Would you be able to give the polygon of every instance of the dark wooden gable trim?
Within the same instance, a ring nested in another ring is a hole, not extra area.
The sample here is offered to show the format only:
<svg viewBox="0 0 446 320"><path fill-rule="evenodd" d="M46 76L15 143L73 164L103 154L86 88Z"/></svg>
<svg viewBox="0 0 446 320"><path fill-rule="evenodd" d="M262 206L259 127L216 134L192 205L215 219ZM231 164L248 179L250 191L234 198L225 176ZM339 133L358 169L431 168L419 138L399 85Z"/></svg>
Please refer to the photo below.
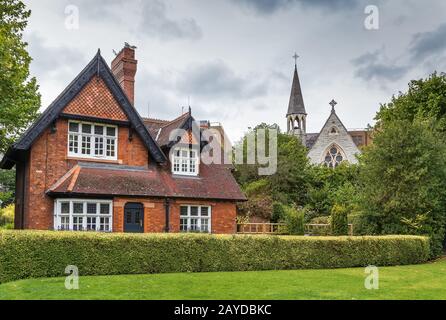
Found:
<svg viewBox="0 0 446 320"><path fill-rule="evenodd" d="M195 121L191 114L191 111L189 111L189 115L184 121L181 126L178 127L178 129L181 129L187 131L192 130L192 133L194 133L193 128ZM181 140L180 136L177 140L178 141L171 141L167 144L167 148L169 148L169 149L176 144ZM199 136L195 135L196 140L200 146L201 136L201 131L199 127L198 128L198 135Z"/></svg>
<svg viewBox="0 0 446 320"><path fill-rule="evenodd" d="M167 161L166 157L156 142L152 138L139 115L128 99L109 67L99 52L96 55L82 71L28 129L23 135L8 151L3 159L0 163L0 167L4 168L8 168L12 167L10 160L16 159L14 155L17 151L24 150L28 150L41 133L54 121L59 117L63 110L76 96L95 75L97 75L102 78L118 103L122 108L134 130L139 134L155 161L159 163L163 163Z"/></svg>

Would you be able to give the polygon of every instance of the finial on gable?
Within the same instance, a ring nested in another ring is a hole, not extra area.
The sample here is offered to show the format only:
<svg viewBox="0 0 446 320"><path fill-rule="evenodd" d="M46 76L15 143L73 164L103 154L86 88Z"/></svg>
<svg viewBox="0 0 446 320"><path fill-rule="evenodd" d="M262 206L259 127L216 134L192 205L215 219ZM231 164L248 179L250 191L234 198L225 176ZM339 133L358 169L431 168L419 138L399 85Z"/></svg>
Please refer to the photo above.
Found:
<svg viewBox="0 0 446 320"><path fill-rule="evenodd" d="M338 103L333 99L332 100L329 104L330 104L332 108L332 112L335 112L335 107Z"/></svg>

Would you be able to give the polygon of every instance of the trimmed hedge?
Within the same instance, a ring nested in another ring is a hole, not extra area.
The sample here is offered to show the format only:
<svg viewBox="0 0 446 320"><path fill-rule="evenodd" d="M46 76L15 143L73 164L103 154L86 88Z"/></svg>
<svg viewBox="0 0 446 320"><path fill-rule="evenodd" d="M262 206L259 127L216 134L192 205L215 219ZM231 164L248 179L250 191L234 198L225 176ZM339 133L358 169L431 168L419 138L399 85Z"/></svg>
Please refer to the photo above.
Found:
<svg viewBox="0 0 446 320"><path fill-rule="evenodd" d="M184 234L117 234L41 231L0 231L0 283L27 278L65 276L64 271L67 265L78 266L80 275L142 274L149 273L230 271L352 267L366 266L371 264L380 266L421 263L427 261L429 254L429 238L419 236L382 236L346 237L265 236Z"/></svg>

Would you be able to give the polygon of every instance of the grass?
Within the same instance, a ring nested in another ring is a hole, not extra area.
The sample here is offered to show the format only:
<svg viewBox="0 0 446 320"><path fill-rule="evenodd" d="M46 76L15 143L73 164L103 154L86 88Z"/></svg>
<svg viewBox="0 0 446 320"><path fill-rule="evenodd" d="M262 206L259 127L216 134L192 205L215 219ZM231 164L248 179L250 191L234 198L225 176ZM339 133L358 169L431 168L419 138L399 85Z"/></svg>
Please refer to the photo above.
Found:
<svg viewBox="0 0 446 320"><path fill-rule="evenodd" d="M176 299L214 299L218 300L233 299L284 299L288 300L305 299L446 299L446 258L429 264L379 268L379 290L367 290L364 286L365 275L364 268L314 270L200 273L163 274L108 276L86 276L79 279L79 290L67 290L64 286L65 278L35 279L23 280L0 285L0 299L159 299L163 300Z"/></svg>

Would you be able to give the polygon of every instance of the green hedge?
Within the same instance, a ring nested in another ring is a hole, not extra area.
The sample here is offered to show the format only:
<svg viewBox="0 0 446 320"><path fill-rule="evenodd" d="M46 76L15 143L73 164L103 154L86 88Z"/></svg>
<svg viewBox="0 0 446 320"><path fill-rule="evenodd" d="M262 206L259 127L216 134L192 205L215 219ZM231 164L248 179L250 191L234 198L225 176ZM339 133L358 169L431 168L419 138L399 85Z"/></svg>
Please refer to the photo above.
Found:
<svg viewBox="0 0 446 320"><path fill-rule="evenodd" d="M234 236L191 234L112 234L42 231L0 231L0 283L27 278L64 276L64 271L67 265L77 265L80 275L102 275L181 272L265 270L284 269L353 267L373 264L377 266L421 263L427 261L429 254L429 241L427 237L413 236L324 237L284 236Z"/></svg>

